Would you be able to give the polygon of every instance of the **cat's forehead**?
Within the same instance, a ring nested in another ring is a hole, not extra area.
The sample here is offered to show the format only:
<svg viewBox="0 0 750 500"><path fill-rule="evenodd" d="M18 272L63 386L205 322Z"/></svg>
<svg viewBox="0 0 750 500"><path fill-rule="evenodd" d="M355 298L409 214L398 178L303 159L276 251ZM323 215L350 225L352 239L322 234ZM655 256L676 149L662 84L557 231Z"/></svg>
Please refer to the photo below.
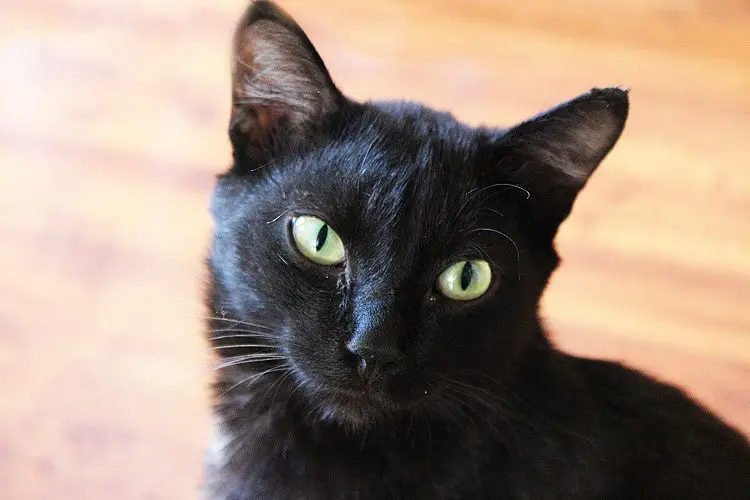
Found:
<svg viewBox="0 0 750 500"><path fill-rule="evenodd" d="M435 213L457 208L463 195L477 187L476 165L481 155L477 135L473 130L455 121L451 116L414 106L404 113L402 105L386 112L378 108L366 113L360 122L352 124L341 134L328 144L294 161L294 167L284 176L298 203L311 203L339 218L359 217L365 223L375 218L380 222L400 220L411 213Z"/></svg>
<svg viewBox="0 0 750 500"><path fill-rule="evenodd" d="M417 104L405 102L385 102L371 105L341 134L330 150L336 160L349 166L349 173L374 186L414 183L422 184L440 181L446 177L459 182L471 164L478 149L477 131L459 122L449 113L438 112Z"/></svg>

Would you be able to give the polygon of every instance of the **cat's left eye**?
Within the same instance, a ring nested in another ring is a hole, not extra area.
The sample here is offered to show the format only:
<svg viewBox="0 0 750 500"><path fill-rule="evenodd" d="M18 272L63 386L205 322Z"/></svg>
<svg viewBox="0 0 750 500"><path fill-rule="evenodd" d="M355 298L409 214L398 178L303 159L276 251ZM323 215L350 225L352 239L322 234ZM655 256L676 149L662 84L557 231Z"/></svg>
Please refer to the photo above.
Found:
<svg viewBox="0 0 750 500"><path fill-rule="evenodd" d="M492 273L489 264L483 260L467 260L457 262L450 266L439 276L437 286L440 293L446 297L454 300L465 301L476 299L482 295L488 290L491 280Z"/></svg>
<svg viewBox="0 0 750 500"><path fill-rule="evenodd" d="M334 265L343 262L345 255L345 249L342 241L336 232L324 221L314 216L299 216L292 219L292 235L296 246L303 255L312 261L322 265Z"/></svg>

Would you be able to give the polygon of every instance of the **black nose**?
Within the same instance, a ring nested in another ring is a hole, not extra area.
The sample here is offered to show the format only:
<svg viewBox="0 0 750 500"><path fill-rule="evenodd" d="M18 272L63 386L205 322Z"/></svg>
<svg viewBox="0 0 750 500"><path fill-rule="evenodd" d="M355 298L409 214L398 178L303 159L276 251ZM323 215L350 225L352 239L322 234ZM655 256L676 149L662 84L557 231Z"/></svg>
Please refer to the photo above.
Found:
<svg viewBox="0 0 750 500"><path fill-rule="evenodd" d="M394 349L352 348L355 346L349 345L347 347L354 355L356 359L357 369L358 373L363 380L368 380L377 375L385 376L391 375L399 369L403 362L403 356L398 350Z"/></svg>

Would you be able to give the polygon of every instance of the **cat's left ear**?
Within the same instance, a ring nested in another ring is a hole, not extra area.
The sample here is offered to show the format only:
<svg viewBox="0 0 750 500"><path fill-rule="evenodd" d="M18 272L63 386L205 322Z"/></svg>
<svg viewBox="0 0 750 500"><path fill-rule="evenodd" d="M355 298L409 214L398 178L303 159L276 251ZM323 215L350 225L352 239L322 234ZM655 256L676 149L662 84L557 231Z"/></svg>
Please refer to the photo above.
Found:
<svg viewBox="0 0 750 500"><path fill-rule="evenodd" d="M553 238L559 226L570 212L576 197L596 168L614 146L623 131L629 108L628 91L618 88L594 89L516 126L505 133L498 143L501 157L510 160L510 181L527 189L530 195L526 203L534 228L544 238Z"/></svg>
<svg viewBox="0 0 750 500"><path fill-rule="evenodd" d="M232 63L232 106L229 133L236 157L248 151L263 152L272 149L279 142L303 142L314 127L320 124L326 116L337 111L344 98L335 86L323 62L307 36L294 20L274 3L266 1L253 1L238 25L235 33Z"/></svg>

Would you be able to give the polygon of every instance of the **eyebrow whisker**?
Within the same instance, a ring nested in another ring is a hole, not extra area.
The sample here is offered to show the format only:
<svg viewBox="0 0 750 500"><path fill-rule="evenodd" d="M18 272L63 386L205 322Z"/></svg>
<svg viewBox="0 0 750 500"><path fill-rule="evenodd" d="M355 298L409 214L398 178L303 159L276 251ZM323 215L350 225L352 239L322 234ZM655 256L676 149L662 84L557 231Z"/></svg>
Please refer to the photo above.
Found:
<svg viewBox="0 0 750 500"><path fill-rule="evenodd" d="M522 279L521 278L520 264L521 266L520 258L520 252L518 247L516 243L510 236L503 232L492 228L476 228L470 232L489 232L497 234L503 237L512 243L515 249L516 254L517 258L517 268L518 280Z"/></svg>

